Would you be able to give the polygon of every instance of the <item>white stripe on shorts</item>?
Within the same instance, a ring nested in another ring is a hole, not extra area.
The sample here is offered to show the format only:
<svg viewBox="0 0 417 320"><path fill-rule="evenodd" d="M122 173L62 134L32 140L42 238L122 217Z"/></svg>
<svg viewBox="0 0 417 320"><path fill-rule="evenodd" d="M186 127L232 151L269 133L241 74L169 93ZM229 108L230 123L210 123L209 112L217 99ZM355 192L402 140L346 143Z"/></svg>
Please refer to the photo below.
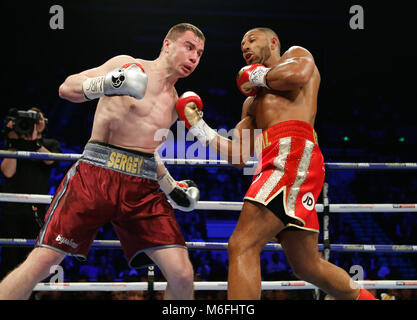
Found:
<svg viewBox="0 0 417 320"><path fill-rule="evenodd" d="M287 214L291 216L295 216L295 202L301 187L307 177L308 169L310 165L312 154L314 147L314 143L308 140L305 140L305 144L304 151L297 169L297 173L295 181L291 187L288 195L286 204L287 210Z"/></svg>
<svg viewBox="0 0 417 320"><path fill-rule="evenodd" d="M268 197L272 191L279 183L281 179L285 173L285 166L287 157L290 152L291 146L291 137L286 137L279 140L279 150L278 157L274 158L273 162L277 169L273 172L257 193L255 197L257 201L265 202Z"/></svg>

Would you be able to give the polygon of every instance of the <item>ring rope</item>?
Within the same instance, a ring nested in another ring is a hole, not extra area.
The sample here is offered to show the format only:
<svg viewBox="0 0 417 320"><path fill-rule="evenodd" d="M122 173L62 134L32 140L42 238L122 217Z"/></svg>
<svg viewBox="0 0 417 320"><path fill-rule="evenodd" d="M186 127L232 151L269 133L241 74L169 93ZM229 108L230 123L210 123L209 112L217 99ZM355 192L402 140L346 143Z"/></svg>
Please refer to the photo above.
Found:
<svg viewBox="0 0 417 320"><path fill-rule="evenodd" d="M114 283L65 283L61 284L41 283L37 284L34 291L54 291L58 289L66 291L116 291L139 290L148 290L148 283L127 283L118 282ZM330 204L326 209L330 212L417 212L417 204ZM400 169L411 170L417 170L417 163L326 163L326 170L347 170L351 169L358 170L396 170ZM369 252L417 252L417 246L411 245L376 245L354 244L330 244L330 249L334 251ZM51 160L74 161L80 159L81 154L44 153L23 151L0 151L0 157L19 158L27 158L43 160ZM417 280L382 280L380 281L357 281L357 283L368 289L417 289ZM0 193L0 201L11 202L38 203L49 204L52 200L52 196L46 195L10 194ZM162 159L167 165L204 166L231 166L226 160L188 159ZM302 281L272 281L270 282L262 282L262 290L275 289L317 289L315 285ZM195 209L206 210L223 210L240 211L244 202L234 202L200 201ZM187 247L191 249L204 249L223 250L227 249L227 243L186 242ZM227 290L227 282L195 282L195 290ZM0 239L0 245L34 246L35 239ZM119 248L121 243L117 240L94 240L93 247ZM165 290L167 282L153 282L153 290ZM263 250L283 250L279 244L267 244ZM324 212L323 204L317 204L315 209L319 212ZM245 167L257 165L257 161L247 161ZM319 249L324 250L324 244L318 244Z"/></svg>
<svg viewBox="0 0 417 320"><path fill-rule="evenodd" d="M340 213L347 212L351 213L354 212L417 212L417 204L330 204L329 207L330 212L338 212ZM0 193L0 201L7 202L48 204L52 201L53 196L49 195L28 194L8 193ZM209 210L232 211L241 211L244 202L218 201L199 201L196 205L195 210ZM323 212L324 208L323 204L316 204L316 212ZM176 208L175 204L171 203L175 209Z"/></svg>
<svg viewBox="0 0 417 320"><path fill-rule="evenodd" d="M396 253L417 253L417 245L388 245L366 244L330 244L331 251L338 252L373 252ZM227 250L228 246L228 242L186 242L187 248L194 250ZM23 246L27 247L35 245L36 241L35 239L4 238L0 238L0 246ZM91 247L98 248L116 249L121 248L119 240L94 240ZM266 251L282 251L281 245L276 243L267 243L262 250ZM324 244L318 244L318 250L320 251L324 250Z"/></svg>
<svg viewBox="0 0 417 320"><path fill-rule="evenodd" d="M84 282L80 283L74 282L65 282L63 283L38 283L32 291L143 291L148 290L148 282ZM361 281L354 281L359 285L367 289L417 289L417 280L365 280ZM261 290L305 290L318 288L316 286L304 281L261 281ZM194 282L194 290L227 290L227 282L217 282L212 281L208 282ZM166 289L167 282L153 282L153 290L158 291Z"/></svg>
<svg viewBox="0 0 417 320"><path fill-rule="evenodd" d="M365 162L361 163L326 162L327 169L334 170L349 170L347 169L361 170L417 170L417 162L403 163L369 163ZM33 152L25 151L12 151L0 150L0 157L15 158L19 158L47 160L75 161L81 158L81 154L76 154L70 153L66 154L58 153ZM161 158L167 165L188 166L232 166L226 160L206 159L187 159ZM245 167L251 167L257 164L257 161L250 160L246 162Z"/></svg>

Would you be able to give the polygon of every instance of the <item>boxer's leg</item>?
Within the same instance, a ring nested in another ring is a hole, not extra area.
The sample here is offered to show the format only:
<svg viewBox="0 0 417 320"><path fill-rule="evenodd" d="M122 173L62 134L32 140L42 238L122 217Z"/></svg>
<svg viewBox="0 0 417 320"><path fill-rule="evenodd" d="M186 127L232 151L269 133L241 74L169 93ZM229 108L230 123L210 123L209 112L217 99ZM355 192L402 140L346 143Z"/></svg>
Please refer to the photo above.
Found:
<svg viewBox="0 0 417 320"><path fill-rule="evenodd" d="M194 274L192 265L189 259L188 250L181 247L171 247L169 248L165 248L146 251L147 255L156 263L167 281L167 287L165 293L164 299L169 300L175 299L180 300L186 299L188 300L193 299L193 288Z"/></svg>
<svg viewBox="0 0 417 320"><path fill-rule="evenodd" d="M264 206L256 202L245 201L236 227L229 241L228 249L229 257L228 292L228 299L260 299L261 293L261 281L260 254L265 244L280 232L284 226L280 219Z"/></svg>
<svg viewBox="0 0 417 320"><path fill-rule="evenodd" d="M316 285L324 291L337 299L354 300L358 298L360 294L360 287L354 283L347 272L339 267L321 258L318 249L318 233L301 230L297 231L291 230L285 230L279 235L281 244L294 274L301 279ZM361 291L366 293L366 289Z"/></svg>
<svg viewBox="0 0 417 320"><path fill-rule="evenodd" d="M6 276L0 284L0 300L19 300L28 299L35 285L50 275L50 268L55 265L59 265L65 257L65 255L51 249L42 247L39 247L32 250L25 261Z"/></svg>

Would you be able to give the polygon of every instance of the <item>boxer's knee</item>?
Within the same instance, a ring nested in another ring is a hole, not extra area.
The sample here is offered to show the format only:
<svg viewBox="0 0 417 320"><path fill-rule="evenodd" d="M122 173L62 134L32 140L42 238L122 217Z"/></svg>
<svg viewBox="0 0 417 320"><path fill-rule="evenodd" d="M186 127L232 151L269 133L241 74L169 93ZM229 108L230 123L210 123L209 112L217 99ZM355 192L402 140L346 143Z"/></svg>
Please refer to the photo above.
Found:
<svg viewBox="0 0 417 320"><path fill-rule="evenodd" d="M247 253L251 253L258 254L262 251L263 244L251 235L246 234L246 235L241 234L235 231L229 239L228 244L228 251L229 257L237 256Z"/></svg>
<svg viewBox="0 0 417 320"><path fill-rule="evenodd" d="M29 269L33 272L34 276L41 278L45 278L50 275L50 270L52 266L59 265L65 257L65 255L51 249L42 247L37 247L31 251L24 263Z"/></svg>
<svg viewBox="0 0 417 320"><path fill-rule="evenodd" d="M240 241L240 237L235 231L229 239L228 244L228 249L227 247L229 257L233 257L235 255L240 255L238 254L242 251L242 247L239 245Z"/></svg>
<svg viewBox="0 0 417 320"><path fill-rule="evenodd" d="M176 288L176 290L187 290L191 288L192 288L194 279L194 272L191 263L187 262L187 263L182 264L171 268L167 275L167 281L171 286L172 288Z"/></svg>
<svg viewBox="0 0 417 320"><path fill-rule="evenodd" d="M322 265L320 259L306 259L302 260L299 260L295 262L290 262L291 267L292 271L296 277L305 281L310 282L315 282L315 279L318 278L321 273L322 267Z"/></svg>

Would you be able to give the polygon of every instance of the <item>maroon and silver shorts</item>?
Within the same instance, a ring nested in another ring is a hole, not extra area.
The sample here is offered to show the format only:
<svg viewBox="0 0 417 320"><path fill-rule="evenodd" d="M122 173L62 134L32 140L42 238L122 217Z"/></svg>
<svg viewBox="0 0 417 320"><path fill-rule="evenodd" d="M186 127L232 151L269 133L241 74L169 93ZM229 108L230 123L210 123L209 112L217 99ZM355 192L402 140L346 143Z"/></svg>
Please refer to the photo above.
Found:
<svg viewBox="0 0 417 320"><path fill-rule="evenodd" d="M159 185L156 179L156 163L153 155L125 149L96 142L89 142L86 146L82 156L71 168L67 173L56 192L45 217L45 223L39 234L36 245L42 247L47 247L67 255L71 255L85 259L99 229L107 222L111 222L120 241L129 266L136 268L153 263L144 253L148 250L178 246L186 248L184 239L174 215L174 210L163 193L159 191Z"/></svg>

